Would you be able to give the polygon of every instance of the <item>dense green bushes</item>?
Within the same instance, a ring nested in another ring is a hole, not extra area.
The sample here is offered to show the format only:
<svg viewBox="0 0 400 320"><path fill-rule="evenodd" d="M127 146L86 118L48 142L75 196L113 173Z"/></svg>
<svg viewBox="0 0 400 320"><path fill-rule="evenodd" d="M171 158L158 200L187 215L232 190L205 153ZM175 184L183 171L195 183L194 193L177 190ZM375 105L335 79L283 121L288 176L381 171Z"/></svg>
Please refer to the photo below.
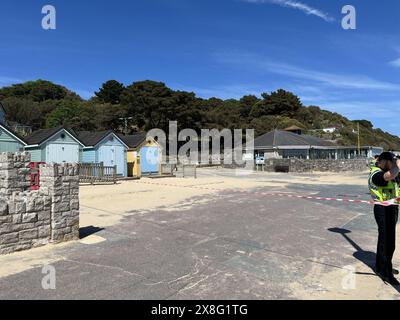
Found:
<svg viewBox="0 0 400 320"><path fill-rule="evenodd" d="M6 87L0 89L0 100L6 109L8 120L31 126L35 129L64 125L79 130L102 130L113 129L121 132L126 129L131 132L155 128L168 129L168 121L176 119L180 128L192 128L196 130L203 128L254 128L257 136L273 129L283 129L294 124L307 132L324 138L334 140L343 145L357 145L357 123L360 124L361 144L381 146L387 149L400 150L400 138L378 129L374 129L372 123L367 120L351 121L339 114L323 110L317 106L304 106L299 97L292 93L281 89L270 93L262 93L260 98L251 95L245 96L238 100L234 99L222 100L217 98L203 99L196 97L195 93L171 90L164 83L152 81L142 81L126 86L114 80L106 82L90 100L84 100L75 93L62 86L43 80L37 80ZM336 132L329 134L323 133L322 128L337 127ZM123 118L129 118L127 129Z"/></svg>

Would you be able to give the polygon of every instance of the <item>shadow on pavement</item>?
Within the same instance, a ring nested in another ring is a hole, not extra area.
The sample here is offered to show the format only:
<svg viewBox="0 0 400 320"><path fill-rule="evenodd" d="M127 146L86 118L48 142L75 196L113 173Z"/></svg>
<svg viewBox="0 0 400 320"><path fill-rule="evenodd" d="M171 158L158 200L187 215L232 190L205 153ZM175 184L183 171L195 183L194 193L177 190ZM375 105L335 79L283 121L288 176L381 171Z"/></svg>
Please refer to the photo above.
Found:
<svg viewBox="0 0 400 320"><path fill-rule="evenodd" d="M348 235L351 231L346 229L340 228L329 228L328 231L335 233L341 234L353 247L356 251L353 254L354 257L365 264L367 266L374 272L372 273L368 273L356 272L356 274L370 275L374 275L380 277L376 272L375 265L376 257L376 253L374 252L366 251L361 248L358 244L351 239ZM400 286L392 286L392 287L400 293Z"/></svg>
<svg viewBox="0 0 400 320"><path fill-rule="evenodd" d="M79 233L79 238L82 239L96 233L101 231L105 229L103 228L101 228L92 226L88 226L86 227L80 228Z"/></svg>

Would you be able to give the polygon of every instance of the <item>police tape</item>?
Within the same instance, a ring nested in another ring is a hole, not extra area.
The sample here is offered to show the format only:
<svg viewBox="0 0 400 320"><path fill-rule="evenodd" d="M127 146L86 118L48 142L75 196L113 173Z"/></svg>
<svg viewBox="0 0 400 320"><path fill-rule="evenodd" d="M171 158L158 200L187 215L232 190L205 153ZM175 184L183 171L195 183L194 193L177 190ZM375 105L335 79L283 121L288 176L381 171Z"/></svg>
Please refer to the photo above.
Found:
<svg viewBox="0 0 400 320"><path fill-rule="evenodd" d="M227 192L227 191L243 193L271 196L285 197L292 198L313 200L328 201L340 202L347 203L358 203L374 205L390 206L395 205L400 205L400 198L396 198L389 200L381 202L377 201L363 200L358 200L342 198L324 197L290 194L292 193L277 193L242 190L235 189L231 190L224 190L212 188L195 186L193 185L189 186L172 184L168 183L157 183L151 182L137 181L137 183L153 185L164 186L169 187L188 188L204 190L208 191Z"/></svg>
<svg viewBox="0 0 400 320"><path fill-rule="evenodd" d="M293 198L304 199L314 200L329 201L341 202L350 203L361 203L373 205L380 205L384 206L399 205L400 203L400 198L396 198L389 200L381 202L377 201L362 200L358 200L342 198L323 197L303 195L299 195L287 193L276 193L260 192L256 192L257 194L269 196L273 196ZM248 191L240 191L238 192L249 193Z"/></svg>

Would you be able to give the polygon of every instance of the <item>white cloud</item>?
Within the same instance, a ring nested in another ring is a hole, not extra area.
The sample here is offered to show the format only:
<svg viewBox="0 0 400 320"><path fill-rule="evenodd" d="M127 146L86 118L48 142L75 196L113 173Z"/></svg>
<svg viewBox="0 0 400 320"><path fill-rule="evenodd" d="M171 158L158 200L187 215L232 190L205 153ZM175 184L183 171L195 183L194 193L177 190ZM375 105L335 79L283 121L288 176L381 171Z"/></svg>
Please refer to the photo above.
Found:
<svg viewBox="0 0 400 320"><path fill-rule="evenodd" d="M400 103L397 101L386 101L383 103L379 101L361 101L344 100L340 101L324 102L322 105L324 109L332 111L337 112L349 118L354 120L358 119L365 118L382 121L382 120L386 121L385 127L392 123L393 123L393 119L397 117L398 111L400 108Z"/></svg>
<svg viewBox="0 0 400 320"><path fill-rule="evenodd" d="M399 68L400 68L400 58L399 58L395 60L390 62L389 64L392 66Z"/></svg>
<svg viewBox="0 0 400 320"><path fill-rule="evenodd" d="M361 75L351 75L330 73L297 67L292 65L279 63L265 63L264 65L265 69L275 73L301 79L310 80L334 87L375 90L400 90L400 84L396 84L383 81L376 80L367 76Z"/></svg>
<svg viewBox="0 0 400 320"><path fill-rule="evenodd" d="M400 84L377 80L364 75L350 74L339 74L319 71L300 67L289 64L272 61L267 58L261 56L250 54L235 54L229 53L227 54L217 54L216 57L219 62L224 63L229 63L241 66L251 67L256 72L267 72L287 76L293 79L299 79L306 80L331 87L347 89L381 90L388 91L396 91L400 90Z"/></svg>
<svg viewBox="0 0 400 320"><path fill-rule="evenodd" d="M327 102L322 104L323 109L324 109L341 114L352 120L365 119L369 120L373 123L375 128L380 128L383 130L395 135L400 136L400 131L397 124L392 120L397 118L398 110L400 110L400 103L397 101L385 101L383 104L382 101L357 101L347 100L345 101Z"/></svg>
<svg viewBox="0 0 400 320"><path fill-rule="evenodd" d="M245 2L258 4L259 3L266 3L279 5L283 7L291 8L297 10L299 10L308 15L311 15L316 16L326 21L327 22L332 22L336 20L328 14L318 9L312 7L304 3L298 1L290 0L244 0Z"/></svg>

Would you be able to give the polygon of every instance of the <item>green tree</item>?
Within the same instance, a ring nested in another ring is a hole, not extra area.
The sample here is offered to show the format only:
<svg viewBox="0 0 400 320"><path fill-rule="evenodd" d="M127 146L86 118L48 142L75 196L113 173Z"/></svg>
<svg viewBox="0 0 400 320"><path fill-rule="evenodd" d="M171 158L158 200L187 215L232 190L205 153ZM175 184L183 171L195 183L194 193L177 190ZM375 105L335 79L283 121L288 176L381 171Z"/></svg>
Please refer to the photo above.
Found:
<svg viewBox="0 0 400 320"><path fill-rule="evenodd" d="M94 93L97 97L99 102L103 103L118 104L120 103L121 99L121 95L125 88L123 84L115 80L110 80L106 82L105 82L99 90L100 91Z"/></svg>
<svg viewBox="0 0 400 320"><path fill-rule="evenodd" d="M266 93L261 94L263 99L254 106L251 111L250 114L251 117L259 117L265 115L287 116L292 117L299 111L302 106L301 100L297 96L290 92L286 91L282 89L280 89L270 94Z"/></svg>
<svg viewBox="0 0 400 320"><path fill-rule="evenodd" d="M46 123L46 127L51 128L61 126L70 127L75 129L79 129L79 126L76 125L81 122L81 118L83 109L83 104L72 101L61 101L55 109L47 116Z"/></svg>
<svg viewBox="0 0 400 320"><path fill-rule="evenodd" d="M128 112L127 107L122 105L100 104L96 104L92 106L95 108L95 112L93 116L94 121L97 130L108 130L112 129L118 132L124 133L124 123L120 119L127 116ZM128 128L130 132L134 131L133 126L130 128Z"/></svg>
<svg viewBox="0 0 400 320"><path fill-rule="evenodd" d="M250 114L251 111L256 104L260 102L260 99L253 95L246 95L248 96L244 96L239 100L240 116L243 118L248 118Z"/></svg>
<svg viewBox="0 0 400 320"><path fill-rule="evenodd" d="M121 104L128 106L128 113L133 116L138 124L146 129L165 127L165 121L167 118L175 120L172 92L164 83L152 81L144 81L140 82L136 82L126 88L121 96Z"/></svg>
<svg viewBox="0 0 400 320"><path fill-rule="evenodd" d="M7 98L3 99L2 103L6 112L7 118L8 121L15 122L26 125L31 126L34 130L42 127L43 121L43 114L41 111L39 103L26 99L22 98L12 97Z"/></svg>
<svg viewBox="0 0 400 320"><path fill-rule="evenodd" d="M30 81L20 84L16 84L8 87L0 88L0 99L4 99L8 97L16 97L20 98L29 99L36 102L42 102L48 100L60 100L64 99L71 100L81 100L81 98L76 94L62 86L53 83L49 81L42 80Z"/></svg>
<svg viewBox="0 0 400 320"><path fill-rule="evenodd" d="M178 125L182 128L182 126L196 127L201 122L201 118L200 114L194 93L178 91L174 91L167 87L164 83L151 81L144 81L140 82L136 82L126 88L121 96L121 104L128 106L128 115L134 117L138 126L146 130L154 128L160 128L167 132L169 121L178 121Z"/></svg>

